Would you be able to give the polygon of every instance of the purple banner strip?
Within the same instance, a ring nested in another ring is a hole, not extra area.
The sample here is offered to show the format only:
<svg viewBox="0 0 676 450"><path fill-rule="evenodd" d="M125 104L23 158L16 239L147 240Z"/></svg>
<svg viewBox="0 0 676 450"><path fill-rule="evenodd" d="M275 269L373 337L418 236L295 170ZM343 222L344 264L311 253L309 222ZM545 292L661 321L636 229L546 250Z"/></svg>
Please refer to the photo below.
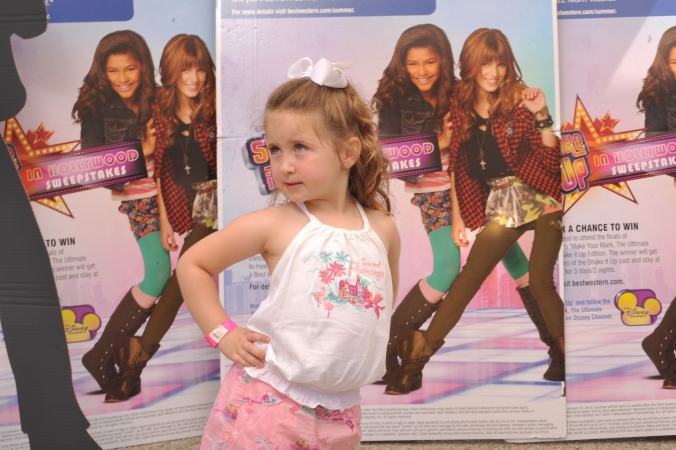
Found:
<svg viewBox="0 0 676 450"><path fill-rule="evenodd" d="M19 173L30 200L52 197L114 184L123 183L148 177L140 140L91 148L83 150L59 154L22 162L23 166Z"/></svg>
<svg viewBox="0 0 676 450"><path fill-rule="evenodd" d="M589 185L594 186L652 176L668 173L676 171L676 133L608 144L590 149L588 159L591 171L589 179Z"/></svg>
<svg viewBox="0 0 676 450"><path fill-rule="evenodd" d="M422 135L408 136L381 140L382 151L388 156L390 163L389 168L391 177L396 178L440 171L442 168L440 150L438 144L438 139L436 134L424 134Z"/></svg>

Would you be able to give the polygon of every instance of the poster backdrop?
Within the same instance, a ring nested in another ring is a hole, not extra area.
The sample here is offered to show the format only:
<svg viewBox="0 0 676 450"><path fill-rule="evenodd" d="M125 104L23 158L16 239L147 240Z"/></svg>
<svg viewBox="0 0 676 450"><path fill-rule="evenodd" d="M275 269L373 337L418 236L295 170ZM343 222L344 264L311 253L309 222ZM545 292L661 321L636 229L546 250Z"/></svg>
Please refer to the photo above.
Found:
<svg viewBox="0 0 676 450"><path fill-rule="evenodd" d="M662 388L663 379L642 348L642 342L663 323L667 333L673 327L674 317L667 312L676 293L676 284L672 275L676 260L671 224L676 220L676 190L673 177L659 176L599 186L567 197L565 206L564 263L565 274L568 425L568 439L581 439L675 434L676 391ZM640 2L618 0L601 3L559 2L559 41L561 76L561 121L568 130L580 130L590 148L612 141L643 136L643 127L650 125L636 103L664 32L676 24L676 8L673 2L658 1ZM615 151L606 151L608 163L630 175L635 162L641 163L645 155L628 151L614 157ZM674 361L672 340L658 331L654 335L663 346L652 344L657 360ZM644 160L670 161L654 146L655 153ZM663 132L668 131L666 108L663 124L658 127ZM674 101L663 96L664 108ZM666 372L675 370L672 364Z"/></svg>
<svg viewBox="0 0 676 450"><path fill-rule="evenodd" d="M182 309L142 376L142 392L125 402L106 404L97 384L81 364L82 355L95 343L121 299L145 275L142 257L126 216L118 211L119 201L111 200L111 191L91 185L85 190L66 190L60 195L36 195L33 208L49 253L62 307L77 399L91 424L89 432L104 449L199 435L219 384L219 357L208 345L186 310ZM111 2L97 1L47 1L50 25L45 33L34 40L12 40L18 70L27 91L27 104L17 116L0 125L6 139L22 164L29 160L48 174L63 183L83 182L85 176L94 177L120 176L121 171L132 170L140 148L118 148L70 159L62 166L58 155L80 150L80 125L74 123L71 113L84 77L89 71L97 44L105 35L118 30L133 30L145 39L157 69L163 48L170 38L181 33L197 34L205 42L211 55L215 56L214 0L183 1L129 0ZM0 343L0 448L28 448L28 443L20 428L15 385L4 344ZM39 193L51 187L28 175L25 185ZM104 166L92 171L63 173L102 162ZM6 211L3 220L11 220L11 212Z"/></svg>
<svg viewBox="0 0 676 450"><path fill-rule="evenodd" d="M367 100L371 99L401 33L412 25L432 23L442 28L448 36L456 59L467 36L478 27L500 28L509 39L527 85L543 88L552 112L557 108L555 21L554 2L511 1L508 9L496 0L425 2L379 1L249 1L220 0L219 4L218 47L218 71L222 81L219 96L219 134L221 138L221 220L223 226L239 215L267 206L270 177L262 166L267 162L263 146L249 140L261 135L263 108L272 89L286 81L287 67L304 57L357 64L344 73ZM444 439L530 437L556 438L565 435L565 401L562 383L543 380L548 361L547 351L523 308L512 279L500 264L473 300L457 327L446 337L446 343L425 368L422 388L406 396L385 395L383 385L370 385L362 389L364 440ZM394 216L403 240L398 302L418 280L429 275L432 268L431 249L417 207L413 206L400 181L392 181ZM238 324L243 324L268 294L269 274L264 260L259 255L228 268L221 279L224 306ZM527 255L531 250L532 232L519 241Z"/></svg>

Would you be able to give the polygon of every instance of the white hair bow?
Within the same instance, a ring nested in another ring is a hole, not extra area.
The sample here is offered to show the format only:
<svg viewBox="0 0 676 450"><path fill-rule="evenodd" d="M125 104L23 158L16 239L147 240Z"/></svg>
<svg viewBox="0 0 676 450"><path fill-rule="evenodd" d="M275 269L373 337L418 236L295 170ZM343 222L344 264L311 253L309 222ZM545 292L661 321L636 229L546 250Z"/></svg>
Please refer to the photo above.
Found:
<svg viewBox="0 0 676 450"><path fill-rule="evenodd" d="M310 58L306 57L294 63L288 69L287 74L289 78L298 78L309 77L317 84L334 88L346 88L347 82L343 74L343 70L354 66L357 64L349 63L333 63L323 58L314 66ZM306 68L303 67L305 62L307 62Z"/></svg>

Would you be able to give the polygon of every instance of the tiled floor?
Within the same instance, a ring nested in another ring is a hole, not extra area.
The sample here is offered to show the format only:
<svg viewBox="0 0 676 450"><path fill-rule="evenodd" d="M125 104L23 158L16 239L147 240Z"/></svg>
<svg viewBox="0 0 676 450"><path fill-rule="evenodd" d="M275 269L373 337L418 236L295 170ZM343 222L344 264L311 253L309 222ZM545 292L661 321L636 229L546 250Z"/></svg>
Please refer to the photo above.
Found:
<svg viewBox="0 0 676 450"><path fill-rule="evenodd" d="M661 389L662 382L655 368L641 348L641 342L655 327L619 327L614 323L588 325L576 324L566 338L567 356L567 398L569 402L610 402L663 400L667 399L676 400L676 390Z"/></svg>
<svg viewBox="0 0 676 450"><path fill-rule="evenodd" d="M362 443L358 450L511 450L520 449L537 450L541 449L552 450L633 450L637 449L646 450L673 450L676 446L676 437L659 437L657 438L618 439L612 440L583 441L512 444L497 440L453 441L423 441ZM199 450L199 438L181 440L141 446L129 447L123 450Z"/></svg>
<svg viewBox="0 0 676 450"><path fill-rule="evenodd" d="M446 343L425 369L425 382L423 388L408 396L385 396L382 386L371 385L363 389L364 405L432 403L445 398L501 398L521 402L549 401L560 395L560 384L545 381L541 378L548 361L546 348L539 340L535 329L522 309L467 310L461 321L446 339ZM654 368L642 351L640 343L649 330L629 328L618 333L617 327L585 324L585 329L567 337L568 383L567 393L569 401L621 401L663 399L676 399L676 391L662 390ZM177 325L162 343L162 347L144 372L144 391L130 403L107 405L103 403L100 394L94 394L96 386L80 364L81 353L88 347L83 344L71 344L75 388L81 405L87 416L149 406L161 406L170 398L178 396L192 396L205 390L212 392L218 383L219 372L217 356L195 332L195 326L187 312L182 311L177 320ZM423 449L498 448L520 446L499 441L435 441L406 443L364 443L362 449ZM676 439L647 439L536 444L548 448L675 448ZM190 449L198 447L199 438L193 438L138 447L134 449ZM5 425L16 409L16 399L5 396L0 401L0 426ZM8 364L0 364L0 388L12 383ZM650 389L634 389L638 380Z"/></svg>
<svg viewBox="0 0 676 450"><path fill-rule="evenodd" d="M407 404L431 403L446 398L499 398L521 404L534 401L553 400L561 396L561 383L545 381L541 376L547 368L548 361L547 348L539 339L536 329L523 309L468 309L458 324L447 337L444 345L432 358L424 370L424 381L422 389L405 396L394 396L384 395L382 386L372 385L362 388L362 405Z"/></svg>
<svg viewBox="0 0 676 450"><path fill-rule="evenodd" d="M213 350L203 338L202 334L187 311L179 311L179 315L170 331L162 341L161 347L143 371L142 392L128 401L120 403L104 403L104 395L81 363L82 354L91 348L91 342L69 344L74 387L79 405L92 424L105 414L125 412L147 408L163 411L173 407L201 403L210 404L215 397L220 381L219 354ZM18 408L12 372L5 353L0 355L0 428L19 424ZM93 424L90 430L93 434L100 431ZM5 448L2 442L0 448Z"/></svg>

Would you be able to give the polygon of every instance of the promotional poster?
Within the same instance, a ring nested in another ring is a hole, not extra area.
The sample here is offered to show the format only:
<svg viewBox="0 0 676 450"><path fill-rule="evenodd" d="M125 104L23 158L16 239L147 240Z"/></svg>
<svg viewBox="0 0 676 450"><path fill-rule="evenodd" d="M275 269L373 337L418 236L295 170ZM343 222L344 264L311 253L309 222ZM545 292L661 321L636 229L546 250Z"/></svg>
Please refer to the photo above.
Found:
<svg viewBox="0 0 676 450"><path fill-rule="evenodd" d="M269 206L274 185L270 170L270 155L264 141L263 117L266 100L275 88L288 80L286 72L310 71L323 58L341 68L346 78L370 105L386 70L411 27L434 35L429 42L408 48L407 60L413 49L432 50L441 58L442 74L405 75L415 86L442 82L459 76L458 63L465 39L480 28L498 29L507 39L526 86L542 89L555 124L559 128L558 106L556 21L555 2L514 1L508 8L494 0L434 2L365 1L317 2L246 1L220 0L218 8L217 66L221 82L218 100L219 135L221 140L219 221L223 227L238 216ZM361 388L364 440L474 439L497 438L562 438L565 434L564 382L543 379L549 363L548 347L542 342L536 320L549 338L539 308L533 321L524 306L523 297L530 298L528 288L517 290L517 280L525 274L513 266L525 267L533 245L533 232L526 232L514 248L511 273L500 263L488 275L455 326L424 369L422 386L403 395L387 395L383 384L374 384ZM378 127L391 163L391 188L394 219L402 238L397 305L419 291L420 280L427 280L434 290L445 293L451 283L428 281L441 263L453 277L467 258L468 249L457 250L450 241L450 224L442 221L443 207L433 210L433 202L442 202L450 179L421 191L414 188L448 168L447 142L443 145L424 127L426 106L413 91L407 95L396 94L389 112L380 102ZM225 309L237 324L243 325L267 297L271 281L266 262L258 255L227 268L219 281ZM372 305L350 297L352 286L360 294L360 271L373 269L348 260L341 254L322 253L323 266L316 270L326 278L326 289L308 300L330 315L348 301L370 312ZM351 277L346 288L332 286L332 274L349 262ZM415 328L427 329L430 316L412 314ZM458 254L455 261L438 262L433 247L442 255ZM560 189L558 178L558 152L554 153L556 189ZM223 358L222 374L228 371L231 362ZM517 135L509 123L505 127L508 136ZM559 284L559 263L552 269Z"/></svg>
<svg viewBox="0 0 676 450"><path fill-rule="evenodd" d="M639 3L625 0L602 3L558 2L561 83L561 121L564 131L563 167L565 198L564 268L566 312L568 439L611 438L637 436L672 435L676 429L673 413L676 403L673 377L676 370L673 339L676 287L670 274L675 263L670 223L676 219L674 178L663 174L674 170L673 113L676 8L671 2L657 1Z"/></svg>
<svg viewBox="0 0 676 450"><path fill-rule="evenodd" d="M12 39L15 62L27 93L26 106L15 116L0 124L9 151L31 201L47 249L59 297L77 400L90 425L88 432L102 448L113 448L200 435L220 382L218 353L211 349L185 308L171 273L188 229L193 241L213 231L216 210L204 208L199 222L192 216L193 198L208 199L216 176L215 117L199 117L184 130L172 126L174 116L191 117L175 105L187 98L214 112L215 6L213 0L186 2L128 1L111 2L47 1L48 31L32 40ZM0 448L28 448L28 439L21 431L16 387L4 342L8 333L0 330ZM163 241L172 251L165 250L160 234L156 179L163 180L164 203L170 226ZM201 152L209 166L201 171L192 156ZM117 373L123 366L137 371L128 379ZM173 67L187 62L192 67L185 76ZM179 177L181 170L184 164L194 170ZM130 355L143 355L141 368ZM189 190L197 181L204 182L198 191ZM175 159L176 146L187 149ZM205 180L188 176L198 172Z"/></svg>

